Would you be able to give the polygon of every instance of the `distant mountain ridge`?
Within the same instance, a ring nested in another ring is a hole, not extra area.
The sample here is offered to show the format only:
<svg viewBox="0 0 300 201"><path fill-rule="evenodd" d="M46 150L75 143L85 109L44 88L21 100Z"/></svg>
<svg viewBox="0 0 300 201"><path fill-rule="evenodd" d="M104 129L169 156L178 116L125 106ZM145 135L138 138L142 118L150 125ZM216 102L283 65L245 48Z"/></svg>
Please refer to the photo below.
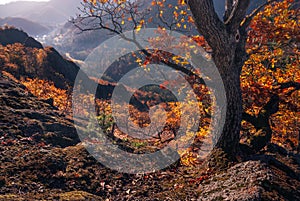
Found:
<svg viewBox="0 0 300 201"><path fill-rule="evenodd" d="M21 29L33 36L38 36L39 40L48 45L54 46L58 50L63 53L70 53L73 58L80 60L84 60L91 51L109 37L108 32L109 31L101 30L79 33L80 31L68 21L72 17L76 18L76 14L80 14L79 9L83 0L51 0L48 2L15 2L4 5L0 5L0 18L5 18L2 23L2 25L6 23ZM222 18L225 9L224 0L214 0L215 9L219 17ZM249 12L262 3L267 0L252 0L250 5ZM174 5L178 2L174 0L167 0L165 4L170 4ZM151 1L149 0L143 5L144 8L151 6ZM173 15L172 8L166 12L170 14L170 20ZM193 33L197 33L195 27L188 27ZM149 25L146 27L157 27L157 24ZM151 17L156 15L155 11L152 11ZM157 20L154 16L153 23ZM43 37L44 34L48 36ZM25 19L19 19L20 17ZM50 27L50 31L47 31Z"/></svg>
<svg viewBox="0 0 300 201"><path fill-rule="evenodd" d="M32 21L47 24L56 24L65 23L71 16L75 16L81 12L77 8L82 6L81 5L82 0L51 0L48 2L33 2L27 1L21 2L23 1L8 3L10 4L0 5L0 18L13 17L20 17L25 18ZM224 0L214 0L215 9L221 19L225 9ZM252 0L250 5L249 12L262 3L267 0ZM167 3L175 4L178 2L173 0ZM152 1L149 0L149 6Z"/></svg>
<svg viewBox="0 0 300 201"><path fill-rule="evenodd" d="M23 18L17 17L7 17L3 19L0 18L0 26L8 25L11 26L22 29L23 30L29 34L34 36L47 34L51 31L50 27L44 26L40 24Z"/></svg>
<svg viewBox="0 0 300 201"><path fill-rule="evenodd" d="M51 0L48 2L29 2L31 1L21 2L23 1L8 3L10 4L0 5L0 18L13 17L20 17L25 18L29 20L47 25L55 25L59 24L64 23L71 17L69 16L73 16L78 12L78 8L83 0Z"/></svg>

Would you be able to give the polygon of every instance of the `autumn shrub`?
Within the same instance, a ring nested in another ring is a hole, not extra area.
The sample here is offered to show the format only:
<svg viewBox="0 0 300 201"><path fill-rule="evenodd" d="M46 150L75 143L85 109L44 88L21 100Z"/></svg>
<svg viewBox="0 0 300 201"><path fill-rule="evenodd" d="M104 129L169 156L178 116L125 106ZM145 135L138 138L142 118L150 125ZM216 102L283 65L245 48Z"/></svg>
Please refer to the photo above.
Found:
<svg viewBox="0 0 300 201"><path fill-rule="evenodd" d="M272 100L276 93L279 97L279 106L277 111L271 116L269 120L272 131L272 141L286 147L293 149L299 144L299 131L300 127L299 120L299 88L295 87L300 84L300 64L299 40L300 30L299 26L300 16L299 9L293 9L295 1L291 0L286 0L274 3L265 7L263 11L258 13L254 18L249 29L249 34L247 42L247 51L250 56L243 68L241 78L241 86L243 93L244 111L254 117L258 117L259 115L264 113L265 106ZM245 130L253 135L257 130L248 123L244 122L242 125ZM291 83L289 87L283 87L287 83Z"/></svg>
<svg viewBox="0 0 300 201"><path fill-rule="evenodd" d="M66 113L71 112L71 99L70 92L67 91L69 90L63 90L56 87L55 86L53 82L37 79L38 78L33 79L27 78L26 80L22 82L31 93L39 98L43 100L52 99L53 99L53 105L57 107L60 110Z"/></svg>

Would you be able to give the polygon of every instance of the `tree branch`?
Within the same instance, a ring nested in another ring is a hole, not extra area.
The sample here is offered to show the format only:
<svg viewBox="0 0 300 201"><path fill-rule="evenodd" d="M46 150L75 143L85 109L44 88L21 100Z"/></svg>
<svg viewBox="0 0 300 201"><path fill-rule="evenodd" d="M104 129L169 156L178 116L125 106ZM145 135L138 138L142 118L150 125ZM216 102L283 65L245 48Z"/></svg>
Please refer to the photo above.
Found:
<svg viewBox="0 0 300 201"><path fill-rule="evenodd" d="M234 0L226 0L225 5L225 11L223 19L225 23L227 21L229 17L232 12L233 4L234 4Z"/></svg>
<svg viewBox="0 0 300 201"><path fill-rule="evenodd" d="M228 18L224 23L224 24L228 25L229 29L232 33L235 33L238 29L246 14L248 6L249 6L250 2L250 0L237 0L233 3L232 7L231 12Z"/></svg>
<svg viewBox="0 0 300 201"><path fill-rule="evenodd" d="M225 48L228 43L228 39L225 26L224 24L219 18L216 12L215 11L213 1L209 0L188 0L187 3L193 15L195 23L200 34L204 36L210 46L213 50ZM224 36L225 33L225 38Z"/></svg>
<svg viewBox="0 0 300 201"><path fill-rule="evenodd" d="M291 82L279 83L280 87L280 89L284 89L292 87L296 89L294 90L299 90L300 88L300 83L299 82L295 82L289 81Z"/></svg>
<svg viewBox="0 0 300 201"><path fill-rule="evenodd" d="M246 112L243 112L242 117L242 119L250 123L256 128L255 126L257 125L257 118L256 117L251 115Z"/></svg>

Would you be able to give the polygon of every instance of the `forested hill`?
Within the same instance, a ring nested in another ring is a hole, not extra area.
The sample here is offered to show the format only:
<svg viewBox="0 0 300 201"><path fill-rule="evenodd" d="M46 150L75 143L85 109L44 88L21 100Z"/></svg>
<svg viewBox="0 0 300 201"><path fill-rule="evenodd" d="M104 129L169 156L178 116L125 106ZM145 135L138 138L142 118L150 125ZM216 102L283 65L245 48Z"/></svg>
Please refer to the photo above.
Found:
<svg viewBox="0 0 300 201"><path fill-rule="evenodd" d="M57 88L66 90L73 87L79 68L75 63L64 58L52 47L43 47L42 44L37 41L24 32L14 28L5 28L0 30L0 43L2 46L0 50L1 52L1 70L11 74L13 76L18 79L26 80L26 78L44 80L53 83ZM100 85L99 89L103 95L109 93L112 88L110 85L104 86ZM87 87L94 82L87 77L81 78L88 81L83 83L83 87Z"/></svg>

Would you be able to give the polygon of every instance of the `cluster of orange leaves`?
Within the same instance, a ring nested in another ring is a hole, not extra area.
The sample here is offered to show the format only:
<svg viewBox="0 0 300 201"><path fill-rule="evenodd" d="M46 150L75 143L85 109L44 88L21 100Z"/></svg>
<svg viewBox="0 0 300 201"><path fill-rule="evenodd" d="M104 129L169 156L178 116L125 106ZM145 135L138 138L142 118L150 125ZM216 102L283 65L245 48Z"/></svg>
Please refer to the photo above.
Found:
<svg viewBox="0 0 300 201"><path fill-rule="evenodd" d="M160 10L159 13L160 17L164 19L164 15L166 12L167 14L166 9L173 9L173 15L174 21L172 22L176 24L176 28L181 28L186 29L188 28L188 24L193 24L194 22L194 20L192 16L188 14L189 9L186 4L184 0L178 0L177 4L174 5L166 3L166 0L152 0L152 4L153 8L155 6Z"/></svg>
<svg viewBox="0 0 300 201"><path fill-rule="evenodd" d="M55 86L53 82L37 79L38 78L33 79L27 78L26 80L21 83L28 89L28 91L42 100L53 99L53 105L57 107L60 110L64 112L70 112L72 107L71 100L71 98L67 90L60 89L56 87Z"/></svg>
<svg viewBox="0 0 300 201"><path fill-rule="evenodd" d="M264 10L254 17L250 26L247 44L247 51L250 55L249 60L244 65L241 78L241 85L243 93L244 110L252 115L257 115L265 104L271 98L272 94L278 94L281 100L279 107L279 111L271 117L270 121L272 126L273 136L272 141L288 147L287 140L291 141L293 145L290 149L299 144L298 138L300 126L299 121L299 91L294 91L291 95L287 95L293 88L279 90L279 83L293 82L300 83L300 61L299 42L300 30L299 25L300 17L299 9L291 9L295 2L294 0L285 0L283 1L274 3L270 5L266 6ZM249 128L249 134L254 133L255 129L251 128L247 122L243 122L244 128ZM295 108L290 108L291 104Z"/></svg>

